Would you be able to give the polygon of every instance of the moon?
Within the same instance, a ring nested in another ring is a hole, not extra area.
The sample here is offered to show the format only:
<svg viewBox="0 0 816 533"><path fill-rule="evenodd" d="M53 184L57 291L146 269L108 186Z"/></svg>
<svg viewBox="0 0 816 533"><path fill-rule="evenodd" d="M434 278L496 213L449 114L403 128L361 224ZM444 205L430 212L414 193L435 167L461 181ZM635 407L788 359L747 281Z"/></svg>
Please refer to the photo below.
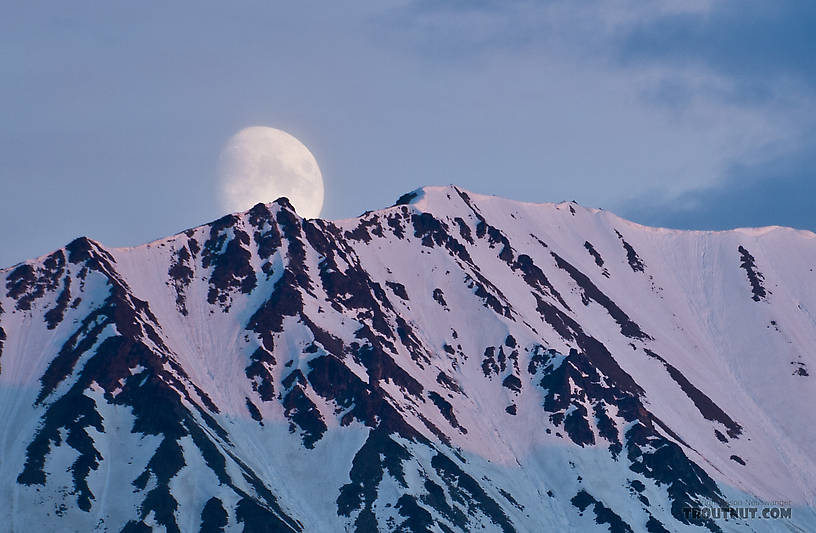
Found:
<svg viewBox="0 0 816 533"><path fill-rule="evenodd" d="M271 127L253 126L241 130L229 139L222 150L219 159L220 200L223 208L229 212L245 211L259 202L270 202L282 196L287 197L299 215L309 219L319 217L324 201L324 184L320 169L315 158L305 145L289 133Z"/></svg>

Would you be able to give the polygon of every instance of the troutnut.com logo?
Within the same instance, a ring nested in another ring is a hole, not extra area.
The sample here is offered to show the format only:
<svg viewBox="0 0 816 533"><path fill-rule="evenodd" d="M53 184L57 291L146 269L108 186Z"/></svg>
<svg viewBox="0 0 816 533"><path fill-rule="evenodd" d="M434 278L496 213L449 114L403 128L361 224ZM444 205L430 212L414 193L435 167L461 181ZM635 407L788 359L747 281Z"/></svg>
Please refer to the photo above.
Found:
<svg viewBox="0 0 816 533"><path fill-rule="evenodd" d="M792 511L789 502L785 501L763 502L755 501L727 502L728 506L709 506L685 507L682 511L686 519L722 519L726 520L733 519L790 519Z"/></svg>

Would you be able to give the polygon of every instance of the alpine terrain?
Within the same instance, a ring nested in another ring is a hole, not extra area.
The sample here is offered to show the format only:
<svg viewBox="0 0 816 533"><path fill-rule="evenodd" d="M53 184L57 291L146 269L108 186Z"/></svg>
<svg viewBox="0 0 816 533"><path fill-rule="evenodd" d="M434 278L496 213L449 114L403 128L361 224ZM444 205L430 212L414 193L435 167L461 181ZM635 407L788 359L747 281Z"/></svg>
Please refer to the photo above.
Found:
<svg viewBox="0 0 816 533"><path fill-rule="evenodd" d="M302 220L284 198L142 246L111 249L83 236L49 255L0 271L0 527L1 531L217 532L487 532L602 531L623 532L816 531L816 262L816 234L779 227L710 232L651 229L575 203L529 204L476 194L453 186L424 188L405 195L394 206L343 221ZM761 517L764 504L790 516ZM745 502L760 509L756 517L746 516ZM736 514L724 519L720 508L731 506Z"/></svg>

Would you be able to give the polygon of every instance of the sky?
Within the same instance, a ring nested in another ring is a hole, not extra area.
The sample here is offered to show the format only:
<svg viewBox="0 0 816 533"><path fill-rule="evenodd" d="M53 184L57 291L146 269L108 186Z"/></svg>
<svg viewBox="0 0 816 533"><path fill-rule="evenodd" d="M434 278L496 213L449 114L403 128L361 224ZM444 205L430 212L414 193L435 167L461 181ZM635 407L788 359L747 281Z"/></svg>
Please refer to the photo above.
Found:
<svg viewBox="0 0 816 533"><path fill-rule="evenodd" d="M219 151L230 136L244 127L260 125L283 129L301 140L315 155L325 178L324 218L345 218L392 204L401 194L424 185L456 184L469 190L535 202L574 200L647 224L679 228L714 229L778 224L816 230L816 3L811 0L582 0L391 0L340 2L18 2L0 2L0 268L49 252L83 234L112 246L132 246L222 217L216 174Z"/></svg>

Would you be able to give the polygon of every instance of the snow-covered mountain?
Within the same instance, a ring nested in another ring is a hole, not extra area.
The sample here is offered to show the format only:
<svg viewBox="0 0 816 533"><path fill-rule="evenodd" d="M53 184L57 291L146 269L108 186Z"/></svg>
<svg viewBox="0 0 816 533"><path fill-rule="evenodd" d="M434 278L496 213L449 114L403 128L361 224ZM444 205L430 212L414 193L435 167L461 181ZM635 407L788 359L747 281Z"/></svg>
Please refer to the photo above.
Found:
<svg viewBox="0 0 816 533"><path fill-rule="evenodd" d="M456 187L432 187L406 194L392 207L344 221L302 220L284 198L144 246L112 249L83 237L46 256L0 271L0 518L3 531L307 531L502 531L816 531L816 384L816 234L777 227L713 233L648 228L575 203L529 204L469 193ZM792 508L790 519L711 519L687 511L738 503L756 498Z"/></svg>

